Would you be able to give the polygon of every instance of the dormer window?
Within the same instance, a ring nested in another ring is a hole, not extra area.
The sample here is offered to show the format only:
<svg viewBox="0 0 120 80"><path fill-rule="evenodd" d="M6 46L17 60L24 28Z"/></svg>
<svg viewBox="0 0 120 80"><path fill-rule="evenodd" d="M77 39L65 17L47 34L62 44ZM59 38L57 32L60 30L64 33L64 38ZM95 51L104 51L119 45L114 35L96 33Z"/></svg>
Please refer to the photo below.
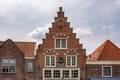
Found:
<svg viewBox="0 0 120 80"><path fill-rule="evenodd" d="M67 47L67 39L55 39L55 48L58 49L66 49Z"/></svg>

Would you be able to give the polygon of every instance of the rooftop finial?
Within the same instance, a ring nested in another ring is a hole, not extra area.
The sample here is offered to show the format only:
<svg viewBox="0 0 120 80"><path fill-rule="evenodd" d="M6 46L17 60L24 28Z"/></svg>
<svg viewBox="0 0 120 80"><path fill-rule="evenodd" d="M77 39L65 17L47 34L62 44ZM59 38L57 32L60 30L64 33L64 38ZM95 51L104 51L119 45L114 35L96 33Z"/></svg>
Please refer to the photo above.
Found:
<svg viewBox="0 0 120 80"><path fill-rule="evenodd" d="M62 12L62 7L59 7L59 12Z"/></svg>

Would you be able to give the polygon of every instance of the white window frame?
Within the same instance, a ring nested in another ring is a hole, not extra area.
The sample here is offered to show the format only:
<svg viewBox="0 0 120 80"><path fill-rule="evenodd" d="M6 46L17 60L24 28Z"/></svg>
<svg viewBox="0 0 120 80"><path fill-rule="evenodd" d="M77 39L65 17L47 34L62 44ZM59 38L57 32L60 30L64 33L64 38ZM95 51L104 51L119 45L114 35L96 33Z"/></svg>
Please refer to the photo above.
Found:
<svg viewBox="0 0 120 80"><path fill-rule="evenodd" d="M6 58L2 59L2 71L1 69L2 73L16 73L16 59L12 59L11 58L9 59L4 59ZM3 72L3 68L4 64L3 66L3 60L8 60L8 71L11 63L10 64L10 60L14 60L15 61L14 68L15 66L15 71L13 72L7 71L9 72Z"/></svg>
<svg viewBox="0 0 120 80"><path fill-rule="evenodd" d="M102 66L102 77L112 77L112 66ZM104 67L110 67L111 73L111 75L106 76L105 74L104 76Z"/></svg>
<svg viewBox="0 0 120 80"><path fill-rule="evenodd" d="M54 43L55 49L67 49L67 42L67 38L55 38ZM61 45L61 41L60 44L60 48L57 48L56 45L56 40L59 39L61 40L64 39L66 40L66 47L64 48L61 47L62 43Z"/></svg>
<svg viewBox="0 0 120 80"><path fill-rule="evenodd" d="M77 67L77 56L75 55L66 55L66 67ZM75 65L72 65L72 61L73 63L72 58L73 57L75 57ZM68 60L67 59L69 56L70 58L70 65L67 65Z"/></svg>
<svg viewBox="0 0 120 80"><path fill-rule="evenodd" d="M45 77L45 70L47 71L47 70L51 71L51 74L50 78L52 78L52 73L51 69L45 69L44 71L43 69L43 77ZM47 79L50 77L46 78Z"/></svg>
<svg viewBox="0 0 120 80"><path fill-rule="evenodd" d="M45 67L52 67L56 67L56 56L54 55L45 55ZM50 65L48 66L46 64L46 57L50 57L49 64L50 62ZM51 65L51 61L51 57L54 57L54 66Z"/></svg>
<svg viewBox="0 0 120 80"><path fill-rule="evenodd" d="M63 79L64 80L64 79L71 80L75 79L76 80L80 80L80 69L78 68L43 68L43 78L42 80L50 80L50 79L54 80L58 79L59 80ZM51 78L46 78L44 77L45 75L45 70L51 70ZM72 74L71 76L72 72L72 70L78 70L78 77L76 78L72 78ZM54 70L59 70L60 72L60 78L54 78ZM63 78L63 72L64 70L68 70L69 72L69 78Z"/></svg>

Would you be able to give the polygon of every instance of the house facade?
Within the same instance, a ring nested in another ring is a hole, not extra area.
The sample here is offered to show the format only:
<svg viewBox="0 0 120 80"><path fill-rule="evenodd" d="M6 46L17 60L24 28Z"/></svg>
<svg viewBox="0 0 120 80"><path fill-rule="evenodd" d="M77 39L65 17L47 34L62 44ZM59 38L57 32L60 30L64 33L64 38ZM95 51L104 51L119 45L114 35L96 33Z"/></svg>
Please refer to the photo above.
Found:
<svg viewBox="0 0 120 80"><path fill-rule="evenodd" d="M85 77L86 72L85 70L86 56L85 49L82 48L82 44L79 44L79 39L76 38L76 34L74 33L73 32L73 28L70 27L70 23L67 21L67 17L64 16L64 12L62 11L62 7L60 7L58 12L57 13L57 17L54 18L54 23L53 21L52 26L53 27L49 28L49 33L46 33L46 37L47 38L43 39L43 44L39 44L37 52L37 64L38 68L37 69L38 79L43 80L59 80L63 79L76 80L81 80L79 79L85 80L86 76Z"/></svg>
<svg viewBox="0 0 120 80"><path fill-rule="evenodd" d="M13 41L9 39L5 41L0 41L0 80L120 80L120 49L109 40L106 41L92 53L88 56L86 56L86 51L87 50L83 49L82 45L79 41L79 38L76 38L76 33L73 32L73 28L70 26L70 22L67 21L67 17L64 16L64 12L61 7L60 7L55 18L54 16L54 22L52 22L52 26L49 28L49 32L45 34L45 38L41 41L43 41L43 43L38 45L38 47L36 47L36 42L19 42Z"/></svg>
<svg viewBox="0 0 120 80"><path fill-rule="evenodd" d="M34 80L35 78L34 74L35 70L34 69L35 61L36 47L36 43L34 42L13 42L13 41L9 39L5 41L0 41L0 80Z"/></svg>
<svg viewBox="0 0 120 80"><path fill-rule="evenodd" d="M87 79L92 80L120 80L120 49L109 40L106 40L103 44L94 51L87 57L86 64L87 74L86 72L87 78Z"/></svg>

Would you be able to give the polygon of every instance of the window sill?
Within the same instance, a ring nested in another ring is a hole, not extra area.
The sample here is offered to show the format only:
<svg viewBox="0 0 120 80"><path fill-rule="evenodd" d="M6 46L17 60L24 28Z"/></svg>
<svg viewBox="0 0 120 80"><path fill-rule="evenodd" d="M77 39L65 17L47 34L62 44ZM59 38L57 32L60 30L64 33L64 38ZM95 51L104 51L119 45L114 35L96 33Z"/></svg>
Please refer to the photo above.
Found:
<svg viewBox="0 0 120 80"><path fill-rule="evenodd" d="M55 48L55 50L66 50L68 48Z"/></svg>
<svg viewBox="0 0 120 80"><path fill-rule="evenodd" d="M16 74L16 72L2 72L2 74Z"/></svg>

